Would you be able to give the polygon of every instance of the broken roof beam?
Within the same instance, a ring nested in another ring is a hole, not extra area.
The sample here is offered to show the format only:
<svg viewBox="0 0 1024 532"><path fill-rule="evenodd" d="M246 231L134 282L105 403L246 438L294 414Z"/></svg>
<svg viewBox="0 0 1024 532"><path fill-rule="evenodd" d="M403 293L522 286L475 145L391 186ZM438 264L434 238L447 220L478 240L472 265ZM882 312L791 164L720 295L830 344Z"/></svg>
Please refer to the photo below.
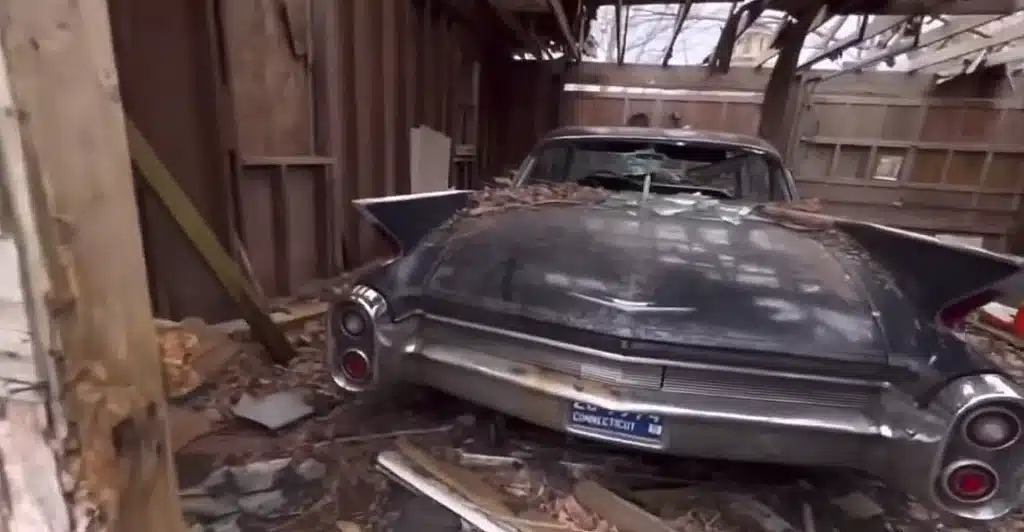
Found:
<svg viewBox="0 0 1024 532"><path fill-rule="evenodd" d="M845 2L853 6L840 6L833 14L853 15L860 14L885 15L919 15L923 14L952 15L984 15L1009 14L1024 8L1024 0L958 0L950 2L943 2L935 0L890 0L886 2ZM622 0L622 5L646 5L665 4L667 0ZM617 0L601 0L587 3L593 6L617 4ZM693 0L697 3L720 3L724 0ZM838 4L844 4L844 2L834 2Z"/></svg>
<svg viewBox="0 0 1024 532"><path fill-rule="evenodd" d="M534 34L530 33L512 13L507 11L495 0L486 0L491 9L500 19L507 29L511 31L522 46L530 51L538 61L545 59L545 50L541 42Z"/></svg>
<svg viewBox="0 0 1024 532"><path fill-rule="evenodd" d="M915 15L924 14L947 15L1007 15L1024 8L1024 0L959 0L951 2L942 2L914 0L891 0L878 10L871 11L873 13L895 15ZM930 7L926 4L931 4L935 7Z"/></svg>
<svg viewBox="0 0 1024 532"><path fill-rule="evenodd" d="M624 64L626 51L630 13L630 6L626 5L624 11L616 7L616 32L621 26L621 33L618 35L619 39L619 45L617 51L617 64L620 65Z"/></svg>
<svg viewBox="0 0 1024 532"><path fill-rule="evenodd" d="M822 80L830 79L850 72L862 70L878 63L898 56L913 50L936 44L960 34L969 32L976 28L1001 17L1002 16L991 16L979 15L955 19L946 25L921 34L917 39L896 39L885 48L868 55L850 66L822 77Z"/></svg>
<svg viewBox="0 0 1024 532"><path fill-rule="evenodd" d="M840 41L830 45L819 53L798 66L798 70L805 70L822 61L839 55L844 51L868 39L883 33L901 24L910 17L895 15L882 15L874 17L866 26L862 25L860 29L852 35Z"/></svg>
<svg viewBox="0 0 1024 532"><path fill-rule="evenodd" d="M984 60L984 67L1003 65L1024 61L1024 45L1017 44L1005 48L997 52L990 53Z"/></svg>
<svg viewBox="0 0 1024 532"><path fill-rule="evenodd" d="M970 15L948 20L943 26L933 29L921 35L921 39L918 47L908 52L908 58L912 59L917 56L925 52L923 48L930 45L966 32L973 31L981 26L1000 19L1007 15Z"/></svg>
<svg viewBox="0 0 1024 532"><path fill-rule="evenodd" d="M759 56L755 62L755 67L761 67L779 55L780 49L777 45L780 38L789 23L788 18L784 18L779 21L772 39L772 48L765 51ZM823 10L818 13L809 30L808 34L817 32L831 17L827 10ZM847 17L837 17L836 23L824 37L827 46L844 23Z"/></svg>
<svg viewBox="0 0 1024 532"><path fill-rule="evenodd" d="M718 72L723 73L728 72L736 42L761 16L770 3L765 0L749 0L742 5L738 7L739 0L733 0L729 15L723 27L717 44L711 56L704 60L708 65L710 72ZM826 8L821 8L818 12L823 12Z"/></svg>
<svg viewBox="0 0 1024 532"><path fill-rule="evenodd" d="M568 55L575 60L580 60L580 49L579 44L574 37L563 5L562 0L548 0L548 4L556 19L568 47Z"/></svg>
<svg viewBox="0 0 1024 532"><path fill-rule="evenodd" d="M677 12L672 35L670 41L665 50L662 62L662 67L667 67L674 52L674 48L679 35L692 7L694 0L686 0L680 4Z"/></svg>
<svg viewBox="0 0 1024 532"><path fill-rule="evenodd" d="M1009 25L994 33L989 38L982 38L968 39L961 43L951 45L944 48L920 54L912 59L908 66L908 72L914 72L932 66L958 59L976 52L1024 38L1024 21L1020 21Z"/></svg>

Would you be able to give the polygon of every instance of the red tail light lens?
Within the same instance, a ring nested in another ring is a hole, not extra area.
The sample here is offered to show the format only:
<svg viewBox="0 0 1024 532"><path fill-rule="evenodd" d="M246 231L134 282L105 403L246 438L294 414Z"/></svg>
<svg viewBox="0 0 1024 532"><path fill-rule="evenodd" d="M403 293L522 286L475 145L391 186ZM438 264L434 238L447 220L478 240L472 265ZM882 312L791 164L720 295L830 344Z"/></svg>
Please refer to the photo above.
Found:
<svg viewBox="0 0 1024 532"><path fill-rule="evenodd" d="M971 503L981 502L989 497L996 491L998 480L994 472L987 467L980 464L966 464L951 468L945 478L946 486L950 494L955 498L961 501Z"/></svg>
<svg viewBox="0 0 1024 532"><path fill-rule="evenodd" d="M355 382L363 382L369 379L371 374L371 363L369 357L360 350L351 349L344 352L341 356L339 363L340 368L345 377Z"/></svg>

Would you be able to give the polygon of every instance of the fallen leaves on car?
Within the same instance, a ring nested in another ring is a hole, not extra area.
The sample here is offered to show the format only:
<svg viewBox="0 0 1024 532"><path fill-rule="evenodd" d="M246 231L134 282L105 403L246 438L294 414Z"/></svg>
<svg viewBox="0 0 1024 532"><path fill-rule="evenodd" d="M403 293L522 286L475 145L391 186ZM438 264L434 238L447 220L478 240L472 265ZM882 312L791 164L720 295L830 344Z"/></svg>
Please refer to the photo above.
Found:
<svg viewBox="0 0 1024 532"><path fill-rule="evenodd" d="M475 217L510 210L535 208L545 206L568 205L583 205L601 202L609 196L608 192L602 189L583 186L573 183L540 183L516 187L489 187L473 193L471 197L471 204L464 216Z"/></svg>

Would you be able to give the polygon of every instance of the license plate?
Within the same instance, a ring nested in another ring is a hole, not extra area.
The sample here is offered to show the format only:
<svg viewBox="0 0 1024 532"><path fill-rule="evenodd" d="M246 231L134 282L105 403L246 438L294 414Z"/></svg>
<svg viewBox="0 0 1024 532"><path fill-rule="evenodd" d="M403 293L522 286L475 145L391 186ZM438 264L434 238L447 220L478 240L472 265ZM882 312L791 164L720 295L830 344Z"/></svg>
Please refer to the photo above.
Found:
<svg viewBox="0 0 1024 532"><path fill-rule="evenodd" d="M569 424L570 429L623 441L650 444L658 444L662 441L664 430L662 417L658 415L615 411L606 409L583 402L573 402L571 406Z"/></svg>

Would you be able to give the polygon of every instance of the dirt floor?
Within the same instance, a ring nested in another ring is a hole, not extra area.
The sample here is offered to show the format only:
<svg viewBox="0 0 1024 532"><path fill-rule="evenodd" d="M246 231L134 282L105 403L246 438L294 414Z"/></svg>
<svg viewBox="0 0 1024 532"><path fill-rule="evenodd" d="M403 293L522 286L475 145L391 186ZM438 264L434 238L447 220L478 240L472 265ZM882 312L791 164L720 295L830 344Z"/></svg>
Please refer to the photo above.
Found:
<svg viewBox="0 0 1024 532"><path fill-rule="evenodd" d="M627 529L629 501L662 518L657 526L642 529L690 532L843 532L964 530L1001 532L1024 531L1024 515L984 525L945 522L918 504L870 479L849 471L815 470L691 459L673 459L608 448L506 420L468 404L429 390L411 389L399 397L378 398L345 395L330 383L322 363L322 325L314 312L290 334L301 355L287 367L275 366L256 346L235 341L201 324L167 327L161 336L168 370L180 386L172 392L172 431L186 512L196 531L368 531L425 532L462 530L461 520L429 500L415 495L390 480L374 466L377 453L411 445L440 463L472 474L480 492L494 491L502 506L520 516L539 516L545 527L531 521L522 530L610 531ZM231 408L245 395L263 397L280 392L295 395L312 408L297 422L274 431L238 416ZM1024 364L1018 350L998 338L976 332L971 340L1003 358L1020 377ZM583 480L591 480L618 496L614 505L581 488Z"/></svg>

